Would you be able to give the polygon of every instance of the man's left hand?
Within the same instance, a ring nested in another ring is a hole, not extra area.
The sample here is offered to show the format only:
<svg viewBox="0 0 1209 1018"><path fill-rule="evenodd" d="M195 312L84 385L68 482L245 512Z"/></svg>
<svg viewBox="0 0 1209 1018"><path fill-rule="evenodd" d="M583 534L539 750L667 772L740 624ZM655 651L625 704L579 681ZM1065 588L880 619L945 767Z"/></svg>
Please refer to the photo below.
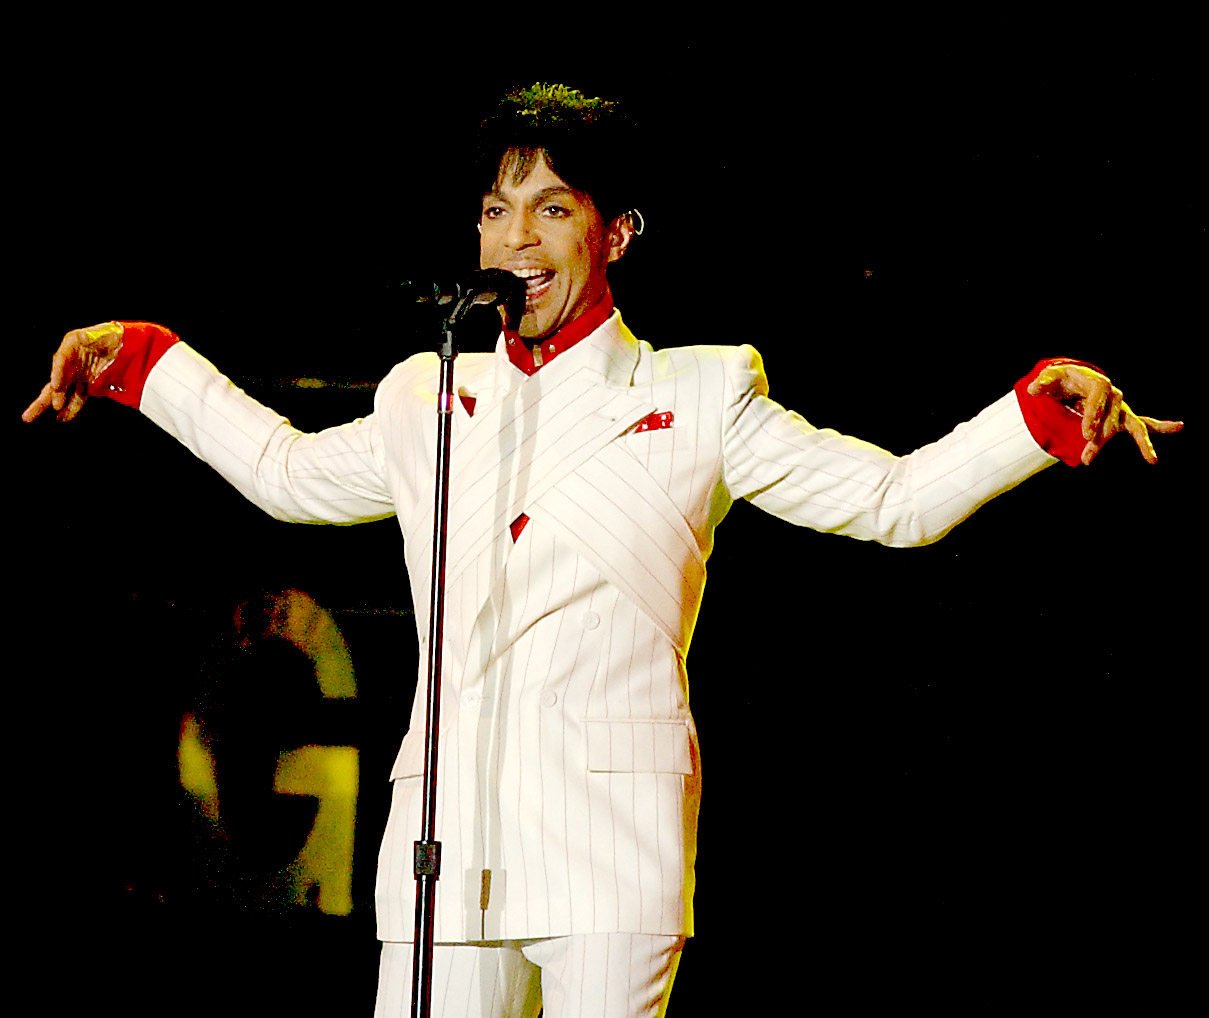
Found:
<svg viewBox="0 0 1209 1018"><path fill-rule="evenodd" d="M1144 459L1149 463L1156 463L1158 459L1151 440L1151 433L1168 434L1179 432L1184 426L1182 421L1162 420L1135 414L1124 400L1122 392L1104 375L1087 366L1072 364L1051 364L1040 371L1027 390L1030 395L1044 395L1075 408L1082 415L1082 437L1087 441L1080 458L1084 465L1090 464L1109 440L1119 432L1126 432L1131 436Z"/></svg>

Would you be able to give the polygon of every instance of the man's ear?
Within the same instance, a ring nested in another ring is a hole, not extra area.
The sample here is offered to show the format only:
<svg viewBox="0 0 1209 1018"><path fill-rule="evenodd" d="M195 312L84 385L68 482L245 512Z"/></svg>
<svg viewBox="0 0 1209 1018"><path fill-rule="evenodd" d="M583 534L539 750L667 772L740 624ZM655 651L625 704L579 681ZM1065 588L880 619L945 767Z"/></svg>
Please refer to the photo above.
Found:
<svg viewBox="0 0 1209 1018"><path fill-rule="evenodd" d="M631 212L626 212L612 219L609 225L607 233L608 251L608 259L610 263L618 260L625 253L632 238L636 233Z"/></svg>

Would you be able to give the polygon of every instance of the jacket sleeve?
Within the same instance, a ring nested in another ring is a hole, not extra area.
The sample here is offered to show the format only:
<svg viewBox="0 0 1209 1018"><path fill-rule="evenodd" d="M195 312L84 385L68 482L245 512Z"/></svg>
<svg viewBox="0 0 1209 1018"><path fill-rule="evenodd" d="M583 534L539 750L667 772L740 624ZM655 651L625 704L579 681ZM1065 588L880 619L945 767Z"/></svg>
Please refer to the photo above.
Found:
<svg viewBox="0 0 1209 1018"><path fill-rule="evenodd" d="M831 429L820 429L770 399L760 356L751 346L740 347L727 372L728 402L723 421L723 478L734 499L741 498L794 524L898 547L920 546L936 541L986 502L1056 461L1031 437L1015 393L1009 393L938 441L902 457Z"/></svg>
<svg viewBox="0 0 1209 1018"><path fill-rule="evenodd" d="M188 345L179 341L162 354L147 376L138 409L214 469L255 505L274 517L293 522L349 524L384 518L395 512L386 476L382 439L376 414L313 434L304 433L242 391Z"/></svg>

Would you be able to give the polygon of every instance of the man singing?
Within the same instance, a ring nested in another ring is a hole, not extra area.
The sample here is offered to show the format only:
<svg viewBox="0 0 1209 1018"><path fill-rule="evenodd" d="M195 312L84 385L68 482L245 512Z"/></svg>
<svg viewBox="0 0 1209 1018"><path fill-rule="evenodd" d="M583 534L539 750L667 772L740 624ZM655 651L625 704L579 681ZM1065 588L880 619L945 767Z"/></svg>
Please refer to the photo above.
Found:
<svg viewBox="0 0 1209 1018"><path fill-rule="evenodd" d="M627 148L629 122L619 105L552 84L510 92L481 128L480 267L504 269L525 280L525 304L517 330L503 329L492 352L459 355L453 406L437 813L442 859L435 909L432 1014L447 1017L545 1014L547 1018L635 1018L663 1014L691 917L700 772L685 663L717 526L738 498L797 525L903 548L933 543L990 499L1054 463L1087 464L1122 430L1153 463L1151 432L1175 433L1181 424L1136 416L1101 371L1074 361L1044 362L987 409L940 440L903 457L810 423L771 400L759 355L750 345L657 349L631 335L614 305L607 272L642 232L639 194ZM303 434L238 389L167 328L144 322L111 322L68 333L54 358L50 380L23 415L30 422L49 409L70 421L93 394L137 407L271 515L294 522L351 523L396 516L402 533L421 647L420 688L392 773L393 803L380 849L376 902L382 955L376 1015L399 1018L410 1006L415 903L413 844L420 838L437 420L438 357L422 353L395 367L377 389L373 415L317 434Z"/></svg>

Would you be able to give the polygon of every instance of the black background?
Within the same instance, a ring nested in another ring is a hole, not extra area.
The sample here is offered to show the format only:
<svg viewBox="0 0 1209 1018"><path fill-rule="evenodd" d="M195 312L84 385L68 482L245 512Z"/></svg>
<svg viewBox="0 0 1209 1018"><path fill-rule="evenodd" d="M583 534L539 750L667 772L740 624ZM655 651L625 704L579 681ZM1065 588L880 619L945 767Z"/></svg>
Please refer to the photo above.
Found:
<svg viewBox="0 0 1209 1018"><path fill-rule="evenodd" d="M1006 391L1040 356L1071 355L1103 365L1139 412L1189 419L1187 433L1157 442L1162 462L1149 468L1119 439L1091 470L1052 469L1001 498L934 547L900 552L796 530L740 504L721 530L689 664L705 768L696 937L687 947L670 1013L862 1013L891 1006L961 1014L1114 1004L1161 1011L1179 996L1194 954L1181 925L1201 912L1199 640L1201 520L1192 482L1204 322L1203 67L1180 20L1069 26L1022 16L776 18L674 29L615 11L580 26L558 11L500 12L487 17L247 19L213 13L191 24L61 23L19 32L7 79L9 306L10 601L17 603L10 646L13 912L31 979L53 999L122 1003L130 1013L371 1013L376 958L369 893L390 763L410 702L416 644L396 527L288 528L265 519L133 412L97 402L74 427L18 422L64 330L116 317L162 321L302 428L323 427L369 411L372 385L396 360L431 346L398 296L401 279L445 278L476 266L476 197L460 171L465 141L483 105L505 86L549 79L629 100L648 130L648 228L614 274L614 294L631 328L656 344L753 342L763 353L775 397L809 418L903 452L940 435ZM362 747L353 916L273 916L197 889L195 848L175 777L177 722L240 597L293 584L313 593L338 619L352 646L362 696L355 710L321 720L319 737ZM299 390L301 376L362 384Z"/></svg>

